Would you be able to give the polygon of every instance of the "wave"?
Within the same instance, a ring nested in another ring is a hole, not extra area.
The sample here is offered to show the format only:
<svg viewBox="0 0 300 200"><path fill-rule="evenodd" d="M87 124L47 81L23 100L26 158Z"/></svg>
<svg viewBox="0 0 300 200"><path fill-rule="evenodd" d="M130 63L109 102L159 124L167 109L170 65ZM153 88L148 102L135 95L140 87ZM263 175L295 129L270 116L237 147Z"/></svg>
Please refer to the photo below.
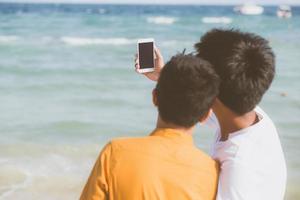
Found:
<svg viewBox="0 0 300 200"><path fill-rule="evenodd" d="M96 14L105 14L106 12L106 10L102 8L97 9L87 8L85 11L86 13L91 14L95 13Z"/></svg>
<svg viewBox="0 0 300 200"><path fill-rule="evenodd" d="M232 19L228 17L203 17L202 20L203 23L209 23L207 24L214 23L219 23L228 24L232 23Z"/></svg>
<svg viewBox="0 0 300 200"><path fill-rule="evenodd" d="M15 191L26 188L28 186L31 184L31 179L30 174L23 169L18 168L11 164L6 164L8 165L1 165L1 172L3 172L4 178L8 180L8 183L1 186L0 189L1 193L0 194L0 199L8 199L7 197L12 195Z"/></svg>
<svg viewBox="0 0 300 200"><path fill-rule="evenodd" d="M96 45L126 45L133 44L137 42L137 39L118 38L96 38L78 37L61 37L60 40L66 44L76 46Z"/></svg>
<svg viewBox="0 0 300 200"><path fill-rule="evenodd" d="M37 43L49 43L55 40L53 39L56 39L50 36L36 37L24 37L11 35L11 36L0 35L0 44L3 43L3 44L12 43L19 43L17 42L25 43L23 42L28 43L34 44Z"/></svg>
<svg viewBox="0 0 300 200"><path fill-rule="evenodd" d="M149 23L159 24L163 24L168 25L172 24L177 21L177 19L173 17L157 16L155 17L148 17L147 20Z"/></svg>
<svg viewBox="0 0 300 200"><path fill-rule="evenodd" d="M14 42L20 39L18 38L20 37L14 36L12 36L0 35L0 43L9 43Z"/></svg>
<svg viewBox="0 0 300 200"><path fill-rule="evenodd" d="M43 36L33 38L29 38L16 36L1 36L0 34L0 44L3 43L14 43L18 44L19 42L22 44L44 45L53 44L57 44L57 42L62 43L66 45L73 46L83 46L102 45L106 46L104 45L120 46L136 44L138 40L137 38L121 38L123 37L117 38L119 37L113 38L104 38L82 37L73 37L63 36L61 37ZM160 45L165 46L174 46L180 44L190 44L190 42L178 40L162 40L164 41L160 41Z"/></svg>
<svg viewBox="0 0 300 200"><path fill-rule="evenodd" d="M172 46L174 47L175 45L175 47L179 45L180 46L191 46L193 43L193 41L187 40L167 40L159 42L159 44L157 45L162 46L168 47Z"/></svg>

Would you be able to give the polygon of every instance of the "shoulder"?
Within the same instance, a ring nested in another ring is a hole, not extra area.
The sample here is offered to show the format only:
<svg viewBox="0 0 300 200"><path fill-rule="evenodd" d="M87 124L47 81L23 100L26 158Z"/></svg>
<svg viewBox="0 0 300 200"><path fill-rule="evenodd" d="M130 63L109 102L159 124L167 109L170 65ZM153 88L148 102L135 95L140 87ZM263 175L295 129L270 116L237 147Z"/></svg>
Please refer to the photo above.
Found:
<svg viewBox="0 0 300 200"><path fill-rule="evenodd" d="M142 137L124 137L112 139L109 143L110 146L113 151L124 150L132 150L137 151L140 149L144 149L150 147L155 142L155 138L154 137L144 136Z"/></svg>
<svg viewBox="0 0 300 200"><path fill-rule="evenodd" d="M276 128L274 124L267 114L259 107L258 106L254 109L259 118L259 122L249 127L236 132L230 135L226 146L228 149L241 151L250 148L264 144L270 140L273 136L277 136L277 132Z"/></svg>
<svg viewBox="0 0 300 200"><path fill-rule="evenodd" d="M219 171L219 162L218 162L211 157L210 155L198 148L194 146L187 152L184 152L189 155L185 157L192 159L189 163L201 168L207 168L208 171L217 172Z"/></svg>
<svg viewBox="0 0 300 200"><path fill-rule="evenodd" d="M198 157L208 162L208 163L215 164L216 162L210 155L200 149L196 147L193 147L193 153Z"/></svg>
<svg viewBox="0 0 300 200"><path fill-rule="evenodd" d="M115 155L120 155L120 153L124 154L126 152L140 152L138 148L140 148L140 146L143 146L144 141L147 140L146 137L125 137L123 138L117 138L113 139L106 144L104 146L102 149L98 158L98 160L108 160L112 157L114 158L117 156Z"/></svg>
<svg viewBox="0 0 300 200"><path fill-rule="evenodd" d="M114 147L120 147L129 145L147 141L150 138L147 136L143 136L145 137L125 137L115 138L110 141L111 145Z"/></svg>

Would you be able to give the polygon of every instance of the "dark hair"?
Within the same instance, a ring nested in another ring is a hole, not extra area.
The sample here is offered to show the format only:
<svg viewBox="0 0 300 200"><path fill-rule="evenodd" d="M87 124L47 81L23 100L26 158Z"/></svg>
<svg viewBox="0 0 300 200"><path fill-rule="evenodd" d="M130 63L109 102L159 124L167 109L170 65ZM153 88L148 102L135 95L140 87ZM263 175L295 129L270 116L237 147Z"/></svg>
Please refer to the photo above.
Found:
<svg viewBox="0 0 300 200"><path fill-rule="evenodd" d="M213 65L221 80L218 97L221 102L237 114L244 114L254 109L257 104L261 101L262 97L269 87L274 77L275 71L275 56L267 40L255 34L242 32L232 29L228 30L218 29L213 29L205 34L195 46L197 50L198 56L209 61Z"/></svg>
<svg viewBox="0 0 300 200"><path fill-rule="evenodd" d="M160 77L156 86L157 101L160 117L166 122L174 124L179 126L188 128L194 125L207 114L212 104L218 93L219 80L217 75L210 64L206 61L195 56L179 54L171 58L166 64L161 72Z"/></svg>

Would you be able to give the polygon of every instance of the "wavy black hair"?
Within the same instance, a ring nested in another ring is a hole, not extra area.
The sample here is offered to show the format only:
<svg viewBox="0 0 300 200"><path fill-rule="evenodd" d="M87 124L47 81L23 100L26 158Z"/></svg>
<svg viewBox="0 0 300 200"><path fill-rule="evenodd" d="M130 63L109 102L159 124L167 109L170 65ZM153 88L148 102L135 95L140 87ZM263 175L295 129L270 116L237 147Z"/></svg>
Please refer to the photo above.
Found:
<svg viewBox="0 0 300 200"><path fill-rule="evenodd" d="M213 29L205 34L195 46L197 52L197 56L210 62L218 74L221 80L218 97L222 103L233 111L238 114L244 114L254 109L256 105L260 102L265 92L267 91L271 84L275 74L275 56L267 40L255 34L242 32L234 29Z"/></svg>

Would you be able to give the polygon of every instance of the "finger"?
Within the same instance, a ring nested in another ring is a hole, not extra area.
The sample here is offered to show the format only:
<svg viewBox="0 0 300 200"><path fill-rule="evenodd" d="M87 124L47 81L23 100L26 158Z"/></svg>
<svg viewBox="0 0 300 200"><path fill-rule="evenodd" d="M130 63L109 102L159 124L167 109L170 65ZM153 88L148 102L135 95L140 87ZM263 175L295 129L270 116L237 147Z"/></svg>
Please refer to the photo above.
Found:
<svg viewBox="0 0 300 200"><path fill-rule="evenodd" d="M154 47L155 56L158 58L162 58L161 52L160 52L159 48L157 48L156 44Z"/></svg>
<svg viewBox="0 0 300 200"><path fill-rule="evenodd" d="M136 70L140 69L140 67L139 63L137 63L136 62L135 67Z"/></svg>
<svg viewBox="0 0 300 200"><path fill-rule="evenodd" d="M139 71L140 68L139 64L135 64L135 71L140 74L142 73Z"/></svg>
<svg viewBox="0 0 300 200"><path fill-rule="evenodd" d="M137 54L135 54L135 63L139 63L139 59Z"/></svg>

